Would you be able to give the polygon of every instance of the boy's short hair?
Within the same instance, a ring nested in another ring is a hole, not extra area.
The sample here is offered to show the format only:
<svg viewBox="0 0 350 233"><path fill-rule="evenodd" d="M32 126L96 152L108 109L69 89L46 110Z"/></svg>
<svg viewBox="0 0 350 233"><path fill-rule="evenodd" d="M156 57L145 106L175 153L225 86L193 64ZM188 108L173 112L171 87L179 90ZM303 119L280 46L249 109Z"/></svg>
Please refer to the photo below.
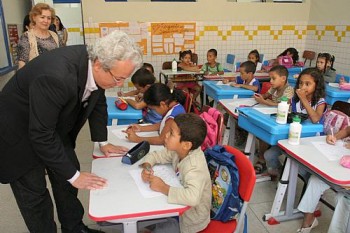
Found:
<svg viewBox="0 0 350 233"><path fill-rule="evenodd" d="M152 64L144 62L142 67L146 69L152 70L151 71L151 73L154 74L154 68Z"/></svg>
<svg viewBox="0 0 350 233"><path fill-rule="evenodd" d="M217 50L212 48L213 49L209 49L207 53L213 53L216 58L217 56Z"/></svg>
<svg viewBox="0 0 350 233"><path fill-rule="evenodd" d="M140 69L135 72L131 78L132 83L135 85L136 84L140 86L141 87L145 87L146 85L150 85L154 84L156 80L154 76L150 71L143 67L140 68Z"/></svg>
<svg viewBox="0 0 350 233"><path fill-rule="evenodd" d="M277 65L273 67L272 67L269 72L274 72L278 74L280 76L284 76L286 77L286 81L287 79L289 74L288 70L285 66L281 65Z"/></svg>
<svg viewBox="0 0 350 233"><path fill-rule="evenodd" d="M175 122L179 128L180 132L180 142L184 141L188 141L192 143L192 145L191 150L192 150L196 149L202 145L206 136L207 132L207 128L206 124L203 119L199 116L193 113L184 113L186 114L181 114L177 115L174 119Z"/></svg>
<svg viewBox="0 0 350 233"><path fill-rule="evenodd" d="M246 73L250 73L250 72L254 74L256 70L256 64L255 66L254 62L250 61L244 61L246 62L241 63L240 68L244 68Z"/></svg>

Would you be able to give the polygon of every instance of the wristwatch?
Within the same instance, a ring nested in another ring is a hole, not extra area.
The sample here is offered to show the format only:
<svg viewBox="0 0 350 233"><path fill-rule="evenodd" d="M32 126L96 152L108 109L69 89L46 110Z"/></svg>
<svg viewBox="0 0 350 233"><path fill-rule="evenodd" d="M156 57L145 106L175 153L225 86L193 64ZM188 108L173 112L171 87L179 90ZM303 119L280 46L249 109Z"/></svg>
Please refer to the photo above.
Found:
<svg viewBox="0 0 350 233"><path fill-rule="evenodd" d="M102 142L98 142L99 146L102 147L110 143L107 142L109 141L104 141Z"/></svg>

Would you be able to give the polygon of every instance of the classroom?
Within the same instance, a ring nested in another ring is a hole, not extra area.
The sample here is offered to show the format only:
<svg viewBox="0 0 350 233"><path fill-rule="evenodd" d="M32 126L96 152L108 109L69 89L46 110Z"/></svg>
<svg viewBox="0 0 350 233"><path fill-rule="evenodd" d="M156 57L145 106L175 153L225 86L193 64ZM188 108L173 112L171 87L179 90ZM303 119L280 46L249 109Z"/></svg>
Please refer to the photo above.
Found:
<svg viewBox="0 0 350 233"><path fill-rule="evenodd" d="M179 51L190 50L198 56L197 66L207 63L207 53L209 49L217 49L217 60L224 68L233 72L246 60L249 52L255 49L263 56L262 63L267 64L269 60L274 59L287 48L294 47L299 53L299 59L305 66L291 76L298 75L303 68L316 67L316 58L319 53L328 53L336 57L333 66L337 75L337 83L340 77L345 77L345 81L350 82L350 62L345 60L350 57L350 16L348 12L350 5L349 0L309 0L283 1L266 0L262 1L252 0L197 0L191 1L111 0L0 0L0 91L16 72L18 67L16 61L16 48L18 40L22 36L23 19L36 3L46 3L53 7L61 19L68 33L67 45L94 44L96 40L116 30L124 31L140 46L144 61L153 65L155 77L157 81L166 77L162 67L164 63L179 59ZM302 223L302 216L288 221L281 220L277 225L270 221L266 221L274 210L276 192L279 192L279 180L256 182L247 210L248 221L247 232L266 233L282 232L287 233L297 232ZM0 184L0 232L16 233L29 232L8 184ZM86 123L77 138L76 152L83 171L91 171L95 154L96 146L90 139L90 129ZM85 209L83 220L88 227L106 232L123 232L123 225L98 224L89 212L90 190L79 190L79 198ZM318 218L318 226L312 229L313 233L327 232L333 217L334 210L320 202L318 206L321 214ZM235 97L224 98L216 97L216 90L209 81L205 86L208 95L214 99L214 105L223 113L231 111L227 100ZM107 101L111 101L108 106L113 105L117 91L130 91L134 89L131 79L127 79L122 87L116 87L106 90ZM295 209L299 204L304 183L301 179L296 178L293 204ZM343 97L338 99L328 92L326 100L329 110L337 99L349 103L350 95L346 92ZM337 193L330 188L321 197L335 207ZM251 147L242 148L248 153L255 153L255 142L260 138L258 133L252 137ZM339 180L350 180L350 169L338 173ZM316 55L310 60L303 57L303 51L313 51ZM279 139L267 139L271 145L276 145ZM293 150L283 143L278 145L287 150ZM296 163L290 158L291 172ZM234 61L228 61L228 54L234 55ZM282 205L282 210L290 202L285 200ZM58 217L55 212L55 219L60 232ZM248 109L243 114L256 114ZM230 140L224 137L223 141L231 145ZM115 121L109 118L109 125L114 125ZM284 132L283 126L274 128ZM316 145L309 141L305 139L305 143ZM198 102L206 100L198 97ZM249 129L251 125L241 127ZM288 81L295 81L296 76ZM126 120L124 124L132 123Z"/></svg>

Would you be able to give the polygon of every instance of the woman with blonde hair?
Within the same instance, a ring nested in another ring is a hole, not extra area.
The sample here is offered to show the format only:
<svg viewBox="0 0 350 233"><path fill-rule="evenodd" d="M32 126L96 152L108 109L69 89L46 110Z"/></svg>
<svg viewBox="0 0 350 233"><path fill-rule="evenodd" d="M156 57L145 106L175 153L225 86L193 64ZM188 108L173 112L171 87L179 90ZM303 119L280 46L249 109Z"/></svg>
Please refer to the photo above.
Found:
<svg viewBox="0 0 350 233"><path fill-rule="evenodd" d="M17 50L18 58L18 62L19 68L23 67L27 63L34 58L43 53L59 47L61 46L57 34L49 30L49 27L55 17L55 10L45 3L38 3L30 10L29 17L31 22L32 28L27 31L28 32L23 33L19 41Z"/></svg>

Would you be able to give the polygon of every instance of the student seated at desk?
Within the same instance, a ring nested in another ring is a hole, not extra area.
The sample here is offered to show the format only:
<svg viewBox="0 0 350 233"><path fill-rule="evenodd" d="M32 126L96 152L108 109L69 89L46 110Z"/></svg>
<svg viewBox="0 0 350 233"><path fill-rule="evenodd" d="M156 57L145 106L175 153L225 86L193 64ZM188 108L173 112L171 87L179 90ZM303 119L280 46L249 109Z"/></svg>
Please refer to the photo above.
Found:
<svg viewBox="0 0 350 233"><path fill-rule="evenodd" d="M126 98L124 100L135 109L142 109L143 116L141 124L142 123L150 123L152 124L160 122L162 120L162 116L158 114L155 110L148 108L147 105L143 99L143 95L155 81L156 80L154 76L148 69L144 68L145 66L135 72L133 76L132 75L131 80L134 85L136 89L136 90L126 93L125 94L121 93L122 96L131 96L131 92L135 96L135 100Z"/></svg>
<svg viewBox="0 0 350 233"><path fill-rule="evenodd" d="M166 136L164 144L166 148L161 151L155 151L150 153L145 156L142 166L144 168L141 175L143 180L150 183L150 189L163 193L168 196L169 203L186 205L192 207L179 217L180 223L180 229L181 233L192 233L200 231L206 228L210 221L210 213L212 193L211 180L206 160L202 150L201 146L204 141L207 132L206 123L198 115L191 113L177 115L170 124L169 130ZM164 164L171 163L183 187L180 188L167 185L161 178L153 175L152 166L156 164ZM171 232L167 231L157 231L157 228L152 232L156 233ZM163 230L167 229L162 222Z"/></svg>
<svg viewBox="0 0 350 233"><path fill-rule="evenodd" d="M318 224L317 218L314 216L319 200L325 191L331 187L315 176L312 175L308 182L307 188L298 206L299 210L304 213L304 217L302 225L298 232L302 233L306 233L311 232L311 229L316 227ZM333 136L329 134L326 138L326 142L330 144L335 145L336 141L350 136L350 126L342 130L341 130ZM346 148L350 149L350 143L346 143L345 146ZM339 220L334 219L335 222ZM335 231L338 233L339 231Z"/></svg>
<svg viewBox="0 0 350 233"><path fill-rule="evenodd" d="M169 132L170 125L176 116L182 113L185 113L185 108L180 104L184 103L185 99L184 95L182 90L176 90L176 89L171 92L170 88L166 85L161 83L154 83L144 94L144 100L148 107L149 108L154 110L162 116L162 121L151 125L147 125L143 126L136 124L131 125L126 131L128 140L137 143L143 141L147 141L153 145L163 145L165 137L167 132ZM148 131L159 131L159 136L153 137L141 137L136 134L138 132L146 132Z"/></svg>
<svg viewBox="0 0 350 233"><path fill-rule="evenodd" d="M217 50L215 49L209 49L207 53L207 60L208 62L203 65L201 69L204 73L206 75L220 75L224 74L224 70L221 64L217 62L216 63L217 54Z"/></svg>
<svg viewBox="0 0 350 233"><path fill-rule="evenodd" d="M262 68L262 63L260 61L260 55L258 51L259 50L253 49L255 50L250 51L248 55L248 61L253 61L256 66L256 72L260 72Z"/></svg>
<svg viewBox="0 0 350 233"><path fill-rule="evenodd" d="M334 57L328 53L319 53L317 57L316 66L321 72L323 75L324 79L326 83L334 83L336 79L336 73L334 67L333 69Z"/></svg>
<svg viewBox="0 0 350 233"><path fill-rule="evenodd" d="M271 68L269 72L271 87L265 94L255 94L254 97L258 103L270 106L277 106L280 101L281 97L287 97L289 103L294 94L293 86L292 88L288 83L288 69L281 65L278 65ZM259 140L259 150L258 161L254 167L256 172L256 174L260 174L264 172L267 168L266 163L264 157L265 152L269 146L268 144L261 140ZM270 170L270 175L272 173ZM271 170L271 168L268 169Z"/></svg>
<svg viewBox="0 0 350 233"><path fill-rule="evenodd" d="M192 52L191 50L187 50L185 51L180 51L179 56L180 62L178 65L181 69L185 71L200 72L200 68L195 64L192 61ZM199 95L201 91L201 87L198 83L197 81L183 81L181 82L177 82L176 84L176 88L183 90L187 92L191 92L193 95L193 100L196 101L196 100ZM191 80L191 78L193 79L192 75L184 75L184 78L188 78L187 77ZM183 77L183 75L177 75L177 79L179 77Z"/></svg>
<svg viewBox="0 0 350 233"><path fill-rule="evenodd" d="M292 99L292 111L295 112L307 114L312 123L316 123L320 122L327 108L327 105L324 98L325 96L325 85L324 80L322 75L317 68L307 68L301 72L297 80L296 85L294 89L294 96ZM277 146L273 146L263 154L267 164L269 174L272 176L280 176L280 171L282 166L279 160L279 157L282 153L281 149Z"/></svg>
<svg viewBox="0 0 350 233"><path fill-rule="evenodd" d="M237 77L235 83L231 83L231 86L238 87L246 89L251 90L257 93L260 91L260 85L259 80L255 79L254 74L256 69L256 65L251 61L245 61L247 62L243 62L240 66L240 76ZM223 83L228 83L227 79L223 79Z"/></svg>

